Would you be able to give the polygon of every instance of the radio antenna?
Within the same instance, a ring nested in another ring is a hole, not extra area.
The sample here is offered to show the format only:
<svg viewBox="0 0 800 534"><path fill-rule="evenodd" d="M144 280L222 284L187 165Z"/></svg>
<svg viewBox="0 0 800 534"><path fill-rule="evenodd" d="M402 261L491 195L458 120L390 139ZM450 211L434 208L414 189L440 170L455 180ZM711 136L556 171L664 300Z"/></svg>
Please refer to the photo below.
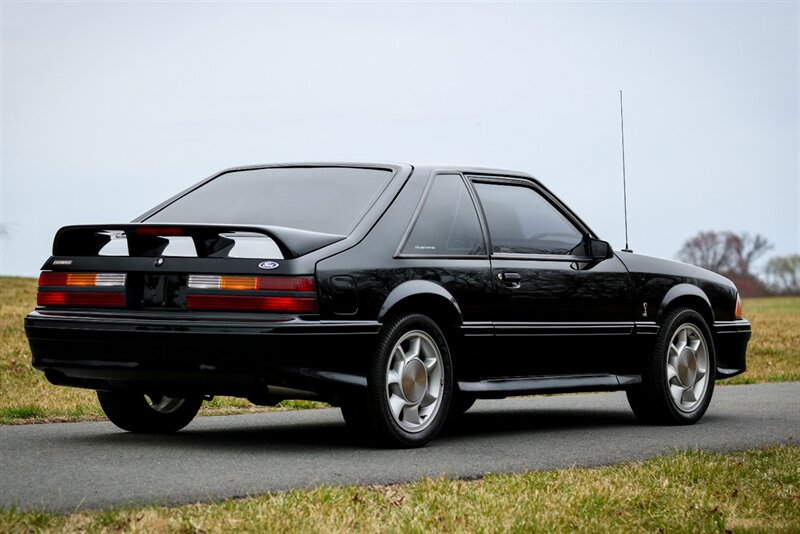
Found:
<svg viewBox="0 0 800 534"><path fill-rule="evenodd" d="M620 89L620 110L621 132L622 156L622 165L623 187L624 209L625 239L625 248L622 252L633 252L629 247L628 238L627 206L626 177L625 154L624 129L623 100L623 93Z"/></svg>

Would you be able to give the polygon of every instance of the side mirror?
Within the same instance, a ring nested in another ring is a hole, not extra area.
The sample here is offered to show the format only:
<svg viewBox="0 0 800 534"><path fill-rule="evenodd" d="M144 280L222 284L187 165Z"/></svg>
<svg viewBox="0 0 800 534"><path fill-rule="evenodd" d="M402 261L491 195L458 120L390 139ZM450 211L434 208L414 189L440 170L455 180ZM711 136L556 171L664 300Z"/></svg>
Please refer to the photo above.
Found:
<svg viewBox="0 0 800 534"><path fill-rule="evenodd" d="M600 261L614 257L613 256L613 252L611 246L607 241L591 238L588 240L589 248L589 255L593 260Z"/></svg>

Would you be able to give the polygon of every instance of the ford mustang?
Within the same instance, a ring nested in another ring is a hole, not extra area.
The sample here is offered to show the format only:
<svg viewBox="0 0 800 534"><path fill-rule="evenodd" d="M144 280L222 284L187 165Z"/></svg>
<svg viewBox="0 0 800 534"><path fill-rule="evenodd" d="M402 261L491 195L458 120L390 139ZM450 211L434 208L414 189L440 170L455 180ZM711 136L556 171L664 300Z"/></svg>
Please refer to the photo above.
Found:
<svg viewBox="0 0 800 534"><path fill-rule="evenodd" d="M126 431L158 433L179 431L195 417L203 401L218 395L240 396L260 405L273 405L285 399L319 399L340 407L347 425L360 434L387 446L420 447L435 437L447 419L465 412L477 399L541 393L624 390L637 419L650 424L692 424L701 418L710 404L715 381L743 373L751 326L743 317L737 288L727 278L693 266L614 250L536 179L524 173L471 167L317 163L242 167L220 172L160 204L131 222L63 227L55 235L52 254L42 267L36 308L24 321L35 365L52 384L94 389L109 420Z"/></svg>

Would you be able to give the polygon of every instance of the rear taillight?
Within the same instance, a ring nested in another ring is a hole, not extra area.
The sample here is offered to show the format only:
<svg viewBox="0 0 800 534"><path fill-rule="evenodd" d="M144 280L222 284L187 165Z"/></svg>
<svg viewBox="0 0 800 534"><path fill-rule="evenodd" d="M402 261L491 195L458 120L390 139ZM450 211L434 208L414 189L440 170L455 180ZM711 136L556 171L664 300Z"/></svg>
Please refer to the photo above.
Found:
<svg viewBox="0 0 800 534"><path fill-rule="evenodd" d="M229 276L207 275L190 275L188 281L188 289L212 289L235 290L258 290L304 292L314 292L314 281L312 277L257 276Z"/></svg>
<svg viewBox="0 0 800 534"><path fill-rule="evenodd" d="M741 300L739 294L737 293L735 308L735 319L742 319L743 317L743 313Z"/></svg>
<svg viewBox="0 0 800 534"><path fill-rule="evenodd" d="M39 287L61 286L104 287L115 287L124 288L126 279L126 273L66 273L42 272L39 278Z"/></svg>
<svg viewBox="0 0 800 534"><path fill-rule="evenodd" d="M312 313L316 311L316 298L280 297L236 296L200 295L187 295L187 308L192 309L226 310L260 311L281 312Z"/></svg>
<svg viewBox="0 0 800 534"><path fill-rule="evenodd" d="M257 311L293 313L315 313L317 309L315 286L313 277L259 276L193 275L188 276L186 307L190 309L203 310L224 310Z"/></svg>
<svg viewBox="0 0 800 534"><path fill-rule="evenodd" d="M39 292L37 298L37 304L41 306L78 306L101 307L125 307L125 301L124 293L96 292L87 293L81 292L71 292L56 291L52 292Z"/></svg>
<svg viewBox="0 0 800 534"><path fill-rule="evenodd" d="M111 307L122 307L126 306L125 291L126 273L69 273L41 272L39 279L39 287L37 295L37 304L41 306Z"/></svg>

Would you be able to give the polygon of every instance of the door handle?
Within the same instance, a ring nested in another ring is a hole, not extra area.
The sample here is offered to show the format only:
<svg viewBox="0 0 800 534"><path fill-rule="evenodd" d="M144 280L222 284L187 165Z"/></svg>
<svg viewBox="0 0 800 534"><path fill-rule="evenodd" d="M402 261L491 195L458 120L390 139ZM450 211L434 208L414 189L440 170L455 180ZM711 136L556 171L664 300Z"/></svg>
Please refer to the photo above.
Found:
<svg viewBox="0 0 800 534"><path fill-rule="evenodd" d="M516 272L503 272L498 275L503 282L505 286L512 289L516 289L521 287L521 275Z"/></svg>

